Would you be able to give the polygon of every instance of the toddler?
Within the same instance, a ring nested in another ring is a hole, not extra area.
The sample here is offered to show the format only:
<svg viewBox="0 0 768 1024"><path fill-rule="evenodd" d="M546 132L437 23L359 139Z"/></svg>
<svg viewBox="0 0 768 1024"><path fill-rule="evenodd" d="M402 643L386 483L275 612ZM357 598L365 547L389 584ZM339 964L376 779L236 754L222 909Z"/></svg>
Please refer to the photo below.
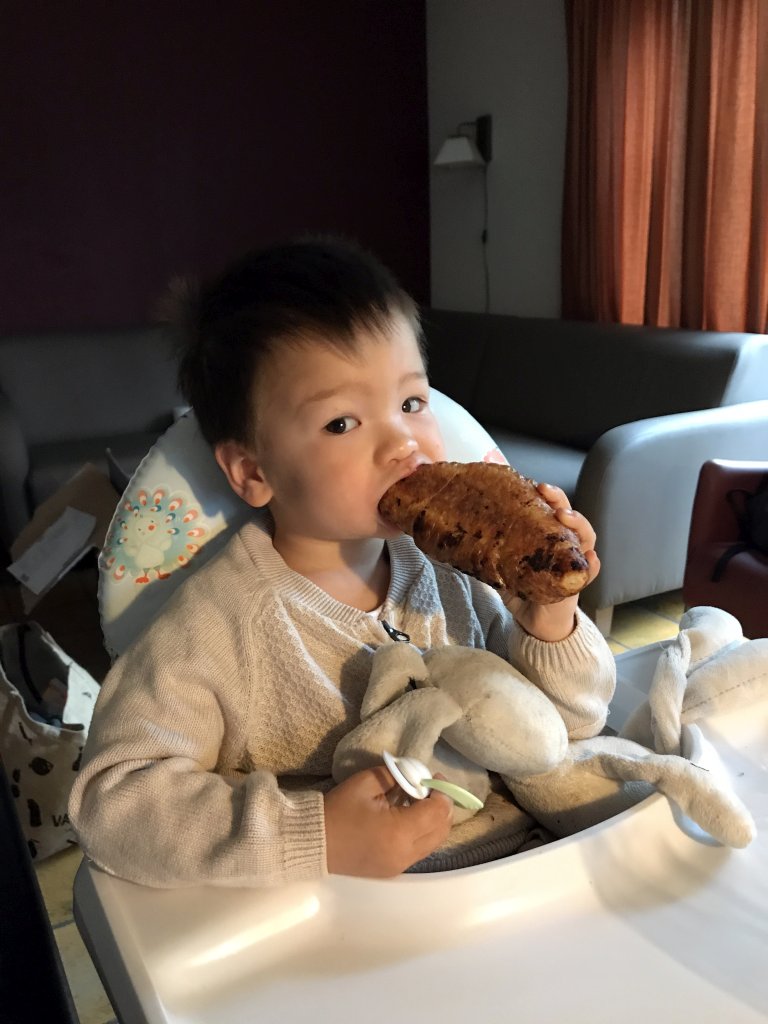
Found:
<svg viewBox="0 0 768 1024"><path fill-rule="evenodd" d="M202 291L190 306L179 381L229 485L255 512L224 549L179 587L157 618L116 662L103 684L69 811L86 855L110 873L147 885L266 885L336 873L382 878L400 873L442 846L451 827L452 805L440 792L407 806L391 799L395 784L384 766L362 771L335 787L330 777L333 752L341 736L356 726L375 648L391 641L387 627L402 631L422 650L448 643L489 649L508 659L555 702L573 739L593 735L603 727L615 680L614 661L602 637L572 598L546 608L507 597L445 565L433 563L378 515L378 502L389 486L424 463L443 459L443 444L429 402L429 389L416 306L379 261L349 242L333 239L291 243L248 255ZM593 530L559 489L543 487L542 494L579 536L594 577L599 568Z"/></svg>

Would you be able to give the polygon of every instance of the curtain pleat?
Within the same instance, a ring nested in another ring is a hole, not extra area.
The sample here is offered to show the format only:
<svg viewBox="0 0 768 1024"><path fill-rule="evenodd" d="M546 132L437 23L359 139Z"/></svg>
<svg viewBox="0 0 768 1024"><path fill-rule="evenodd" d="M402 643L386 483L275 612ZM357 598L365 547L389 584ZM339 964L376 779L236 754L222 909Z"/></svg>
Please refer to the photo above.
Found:
<svg viewBox="0 0 768 1024"><path fill-rule="evenodd" d="M562 250L563 316L587 319L721 330L768 331L768 0L568 0L566 7L569 54L569 97Z"/></svg>

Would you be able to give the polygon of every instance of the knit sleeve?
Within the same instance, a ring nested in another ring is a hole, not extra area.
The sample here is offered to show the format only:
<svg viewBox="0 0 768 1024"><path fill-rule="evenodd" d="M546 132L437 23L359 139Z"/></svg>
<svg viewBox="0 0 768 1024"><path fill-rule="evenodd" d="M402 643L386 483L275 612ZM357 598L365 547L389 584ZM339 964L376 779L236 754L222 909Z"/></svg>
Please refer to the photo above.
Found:
<svg viewBox="0 0 768 1024"><path fill-rule="evenodd" d="M577 608L575 629L566 639L555 642L546 642L533 637L520 627L497 593L474 580L470 580L473 604L484 633L486 648L508 660L551 699L562 716L571 739L587 738L598 734L605 725L609 704L615 689L616 675L615 660L605 640L595 625L581 610Z"/></svg>
<svg viewBox="0 0 768 1024"><path fill-rule="evenodd" d="M598 734L604 727L616 683L616 668L614 658L605 640L595 625L579 608L576 617L576 628L566 639L556 642L545 642L530 636L513 620L508 640L509 660L544 692L553 702L562 716L570 739L588 738Z"/></svg>
<svg viewBox="0 0 768 1024"><path fill-rule="evenodd" d="M144 885L166 887L206 884L238 886L265 885L320 876L326 869L323 796L313 789L282 791L269 771L237 771L235 758L225 753L241 744L250 698L246 656L231 610L216 609L215 602L208 606L203 626L189 631L182 618L164 610L162 628L151 627L140 641L120 657L104 682L97 704L83 760L71 794L69 815L86 855L105 871Z"/></svg>

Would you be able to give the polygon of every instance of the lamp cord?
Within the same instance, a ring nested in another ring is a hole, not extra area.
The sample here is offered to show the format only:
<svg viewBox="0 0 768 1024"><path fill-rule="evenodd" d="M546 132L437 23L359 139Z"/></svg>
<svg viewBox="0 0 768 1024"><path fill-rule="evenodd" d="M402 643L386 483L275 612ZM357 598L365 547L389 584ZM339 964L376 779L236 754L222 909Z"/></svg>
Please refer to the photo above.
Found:
<svg viewBox="0 0 768 1024"><path fill-rule="evenodd" d="M483 168L484 215L483 216L483 226L481 238L483 250L484 287L485 301L485 313L490 312L490 291L489 268L487 243L488 239L488 185L487 164Z"/></svg>

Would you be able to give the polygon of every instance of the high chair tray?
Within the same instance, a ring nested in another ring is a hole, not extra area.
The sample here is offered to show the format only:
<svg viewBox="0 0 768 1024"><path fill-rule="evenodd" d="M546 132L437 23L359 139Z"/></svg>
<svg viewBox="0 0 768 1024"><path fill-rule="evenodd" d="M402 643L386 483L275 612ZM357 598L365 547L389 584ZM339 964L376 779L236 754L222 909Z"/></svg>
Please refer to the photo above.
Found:
<svg viewBox="0 0 768 1024"><path fill-rule="evenodd" d="M151 890L109 876L83 861L75 882L75 918L122 1024L219 1024L316 1021L406 1023L417 1020L505 1022L595 1024L695 1021L699 1024L764 1024L768 1016L768 701L703 722L702 731L715 746L734 787L755 817L759 835L746 850L731 850L690 837L675 824L667 799L658 795L576 836L491 864L453 872L376 881L336 877L269 890L213 888ZM638 688L615 713L614 727L648 687L641 671L631 678L619 660L619 685Z"/></svg>

